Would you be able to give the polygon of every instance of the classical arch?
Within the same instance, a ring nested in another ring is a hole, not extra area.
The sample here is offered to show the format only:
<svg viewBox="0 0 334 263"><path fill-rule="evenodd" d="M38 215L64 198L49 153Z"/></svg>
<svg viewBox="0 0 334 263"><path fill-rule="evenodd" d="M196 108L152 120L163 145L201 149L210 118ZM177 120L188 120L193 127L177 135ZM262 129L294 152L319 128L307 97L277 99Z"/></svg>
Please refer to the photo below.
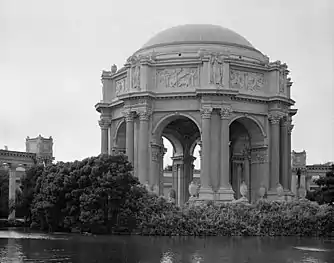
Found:
<svg viewBox="0 0 334 263"><path fill-rule="evenodd" d="M126 146L126 124L124 120L122 120L117 124L116 129L113 140L114 144L113 142L115 148L120 151L124 151Z"/></svg>
<svg viewBox="0 0 334 263"><path fill-rule="evenodd" d="M201 135L201 126L199 122L192 116L189 114L185 113L181 113L177 112L178 113L173 113L165 115L164 117L159 120L152 130L152 134L157 137L161 136L163 129L171 122L178 119L183 118L189 119L195 123Z"/></svg>
<svg viewBox="0 0 334 263"><path fill-rule="evenodd" d="M239 198L241 197L239 189L243 180L246 183L249 189L249 193L248 198L253 201L255 197L253 189L251 188L258 189L258 175L257 165L262 165L252 161L252 155L254 150L257 151L263 147L264 147L265 135L264 129L257 119L252 116L239 116L230 121L230 181L235 194L235 198Z"/></svg>
<svg viewBox="0 0 334 263"><path fill-rule="evenodd" d="M174 155L178 156L183 155L183 145L182 145L180 137L176 134L175 135L175 131L172 131L167 129L167 131L165 130L162 135L164 137L168 139L172 145L173 146L174 154Z"/></svg>

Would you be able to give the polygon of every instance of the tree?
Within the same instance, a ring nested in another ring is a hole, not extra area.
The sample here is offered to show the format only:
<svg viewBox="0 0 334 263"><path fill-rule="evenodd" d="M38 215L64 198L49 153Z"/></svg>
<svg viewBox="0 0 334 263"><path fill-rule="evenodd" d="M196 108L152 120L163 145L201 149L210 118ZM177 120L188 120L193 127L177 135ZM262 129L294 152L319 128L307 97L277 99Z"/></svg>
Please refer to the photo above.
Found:
<svg viewBox="0 0 334 263"><path fill-rule="evenodd" d="M315 190L310 198L311 200L315 200L316 201L320 204L324 204L325 203L333 205L334 203L334 164L331 165L331 170L327 172L325 176L318 178L320 179L315 180L315 182L319 187L319 189Z"/></svg>
<svg viewBox="0 0 334 263"><path fill-rule="evenodd" d="M37 180L31 210L33 225L38 226L43 229L55 230L59 229L64 230L68 230L74 228L79 228L88 231L105 231L110 226L110 222L113 222L126 199L130 190L139 183L138 179L131 175L132 167L124 155L113 156L107 155L101 155L97 157L87 158L81 161L69 162L65 163L61 162L45 167L41 175Z"/></svg>
<svg viewBox="0 0 334 263"><path fill-rule="evenodd" d="M0 217L8 217L8 207L9 189L9 175L8 170L2 169L0 169Z"/></svg>

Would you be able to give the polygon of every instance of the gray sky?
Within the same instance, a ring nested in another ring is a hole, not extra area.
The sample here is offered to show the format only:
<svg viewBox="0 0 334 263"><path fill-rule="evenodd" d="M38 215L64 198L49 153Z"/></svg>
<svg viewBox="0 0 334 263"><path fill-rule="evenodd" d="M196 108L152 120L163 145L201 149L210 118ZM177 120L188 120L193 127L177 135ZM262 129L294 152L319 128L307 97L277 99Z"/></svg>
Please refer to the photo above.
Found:
<svg viewBox="0 0 334 263"><path fill-rule="evenodd" d="M293 131L292 144L294 150L299 151L305 149L307 153L308 163L323 163L334 159L334 110L333 106L334 38L334 4L332 0L293 0L287 1L251 0L217 1L209 0L129 1L29 0L0 0L0 148L6 145L12 150L25 151L25 136L54 136L54 154L57 160L69 161L99 154L100 148L100 129L97 123L99 116L93 107L101 98L101 88L100 77L102 69L108 69L114 63L121 67L127 58L150 38L160 31L175 25L193 23L217 24L231 29L242 35L272 60L280 60L288 64L293 82L292 96L299 111L294 120L295 127Z"/></svg>

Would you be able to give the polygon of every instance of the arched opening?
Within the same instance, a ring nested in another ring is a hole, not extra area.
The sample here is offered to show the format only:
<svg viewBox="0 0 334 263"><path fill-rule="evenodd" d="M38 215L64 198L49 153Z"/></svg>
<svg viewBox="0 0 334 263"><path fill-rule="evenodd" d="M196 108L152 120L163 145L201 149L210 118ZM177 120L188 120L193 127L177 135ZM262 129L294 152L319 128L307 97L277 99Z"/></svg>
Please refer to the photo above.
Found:
<svg viewBox="0 0 334 263"><path fill-rule="evenodd" d="M118 153L124 153L125 155L126 143L126 125L124 121L122 121L119 125L116 130L114 141L114 145L112 151L117 154Z"/></svg>
<svg viewBox="0 0 334 263"><path fill-rule="evenodd" d="M248 188L248 199L252 202L255 198L255 192L259 185L260 184L258 176L259 176L253 166L255 167L256 163L252 163L251 155L253 150L264 145L264 138L263 129L252 119L245 117L234 119L230 125L230 141L229 145L230 149L230 180L232 188L235 193L235 198L237 199L241 198L240 189L241 182L245 182Z"/></svg>
<svg viewBox="0 0 334 263"><path fill-rule="evenodd" d="M163 183L159 184L163 187L163 194L168 196L169 192L173 190L176 194L176 203L180 205L188 201L189 197L189 193L188 188L191 181L194 180L200 183L199 170L200 167L199 148L198 142L200 141L200 131L197 125L194 121L187 117L178 115L178 116L173 115L168 117L160 122L156 129L154 134L155 140L161 142L162 146L167 150L164 155L162 163L163 171L163 178L162 176ZM196 163L198 168L198 172L194 179L194 172Z"/></svg>

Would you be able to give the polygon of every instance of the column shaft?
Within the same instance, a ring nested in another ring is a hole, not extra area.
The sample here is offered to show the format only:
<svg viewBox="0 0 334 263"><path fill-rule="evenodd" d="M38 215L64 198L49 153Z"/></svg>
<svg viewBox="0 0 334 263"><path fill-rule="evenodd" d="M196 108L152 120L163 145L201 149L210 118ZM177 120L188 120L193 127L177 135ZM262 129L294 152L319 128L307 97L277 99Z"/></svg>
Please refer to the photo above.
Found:
<svg viewBox="0 0 334 263"><path fill-rule="evenodd" d="M281 156L281 160L282 164L281 165L282 169L281 174L282 172L282 181L281 183L284 189L287 190L289 189L288 168L288 154L289 156L288 149L288 129L287 125L288 125L286 118L282 120L281 133L281 144L282 146L281 151L282 149Z"/></svg>
<svg viewBox="0 0 334 263"><path fill-rule="evenodd" d="M281 116L273 114L269 116L269 120L271 124L270 129L271 132L270 137L270 161L271 159L270 168L270 189L275 190L276 192L276 188L279 182L280 159L279 154L280 146L279 148L280 142L280 135L279 131L280 125L279 127L280 121L280 117Z"/></svg>
<svg viewBox="0 0 334 263"><path fill-rule="evenodd" d="M133 113L131 112L127 112L125 116L126 126L126 154L128 157L129 162L133 165L134 157L134 126Z"/></svg>
<svg viewBox="0 0 334 263"><path fill-rule="evenodd" d="M201 179L201 188L209 188L209 184L211 183L210 174L210 154L211 142L210 138L211 128L211 115L212 109L210 108L206 108L202 109L202 149L201 151L202 155L201 176L200 181Z"/></svg>
<svg viewBox="0 0 334 263"><path fill-rule="evenodd" d="M231 115L232 109L229 107L223 107L221 111L221 138L220 151L221 155L220 164L220 187L223 188L230 188L229 175L230 170L229 165L229 140L230 142L229 135L229 119Z"/></svg>
<svg viewBox="0 0 334 263"><path fill-rule="evenodd" d="M9 202L8 203L9 207L9 211L8 220L15 220L16 216L15 212L16 198L16 170L17 166L14 164L10 164L9 171L9 194L8 198Z"/></svg>
<svg viewBox="0 0 334 263"><path fill-rule="evenodd" d="M140 124L139 135L139 140L138 161L138 174L139 180L143 185L148 179L148 167L149 147L148 143L149 123L149 117L150 117L149 113L145 111L146 112L140 112L139 115Z"/></svg>
<svg viewBox="0 0 334 263"><path fill-rule="evenodd" d="M160 149L160 145L152 144L151 145L151 157L152 161L150 169L150 182L148 183L154 187L160 187L160 155L161 157Z"/></svg>
<svg viewBox="0 0 334 263"><path fill-rule="evenodd" d="M288 155L288 162L287 160L288 170L287 172L288 176L288 184L290 188L289 189L293 190L292 187L292 176L291 159L291 151L292 153L291 146L291 136L292 130L294 125L290 124L288 126L288 151L287 149Z"/></svg>
<svg viewBox="0 0 334 263"><path fill-rule="evenodd" d="M101 154L108 154L109 140L108 132L110 125L111 122L107 119L102 119L99 121L99 125L101 128Z"/></svg>
<svg viewBox="0 0 334 263"><path fill-rule="evenodd" d="M248 192L247 197L250 202L251 200L251 188L250 181L251 183L250 176L250 164L248 154L246 157L245 155L244 168L244 176L243 176L245 183L246 184L248 188Z"/></svg>

